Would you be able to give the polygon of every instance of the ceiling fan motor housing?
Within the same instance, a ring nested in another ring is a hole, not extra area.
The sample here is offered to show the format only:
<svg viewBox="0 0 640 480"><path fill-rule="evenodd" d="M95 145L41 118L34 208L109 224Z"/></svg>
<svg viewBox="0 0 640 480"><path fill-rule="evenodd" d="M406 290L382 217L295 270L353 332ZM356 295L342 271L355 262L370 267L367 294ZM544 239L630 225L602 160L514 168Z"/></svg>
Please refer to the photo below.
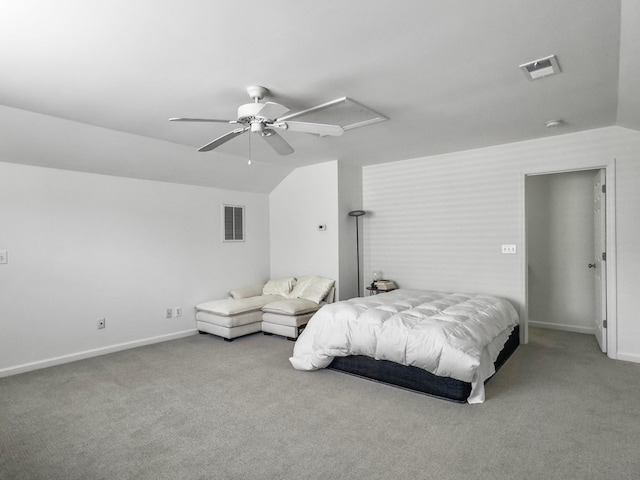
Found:
<svg viewBox="0 0 640 480"><path fill-rule="evenodd" d="M262 108L264 104L256 103L249 103L240 106L237 111L237 118L239 122L245 122L250 123L252 119L257 118L259 112Z"/></svg>

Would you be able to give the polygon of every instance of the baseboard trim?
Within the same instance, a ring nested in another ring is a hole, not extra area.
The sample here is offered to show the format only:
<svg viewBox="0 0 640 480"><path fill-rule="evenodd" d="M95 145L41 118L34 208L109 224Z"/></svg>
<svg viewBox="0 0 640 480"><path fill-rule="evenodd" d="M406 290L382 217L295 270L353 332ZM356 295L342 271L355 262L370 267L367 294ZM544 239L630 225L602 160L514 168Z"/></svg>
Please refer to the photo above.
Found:
<svg viewBox="0 0 640 480"><path fill-rule="evenodd" d="M58 365L84 359L98 356L147 345L158 343L181 338L197 334L197 329L190 329L184 331L128 342L66 355L6 368L0 370L0 378Z"/></svg>
<svg viewBox="0 0 640 480"><path fill-rule="evenodd" d="M529 320L528 323L529 326L534 327L550 329L566 331L577 333L588 334L595 335L595 329L591 327L586 327L573 325L550 323L544 322L540 322Z"/></svg>
<svg viewBox="0 0 640 480"><path fill-rule="evenodd" d="M640 355L627 353L621 353L619 351L616 360L628 361L626 362L640 363Z"/></svg>

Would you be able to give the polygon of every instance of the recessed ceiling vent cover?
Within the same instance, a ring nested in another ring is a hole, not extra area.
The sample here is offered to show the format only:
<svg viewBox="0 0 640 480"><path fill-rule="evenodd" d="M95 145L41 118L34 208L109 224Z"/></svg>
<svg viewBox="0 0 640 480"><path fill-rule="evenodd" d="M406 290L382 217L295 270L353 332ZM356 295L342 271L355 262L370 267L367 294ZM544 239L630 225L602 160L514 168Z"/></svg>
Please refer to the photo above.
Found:
<svg viewBox="0 0 640 480"><path fill-rule="evenodd" d="M539 59L519 66L529 80L534 80L556 74L561 72L557 59L555 55L553 55L540 59Z"/></svg>
<svg viewBox="0 0 640 480"><path fill-rule="evenodd" d="M324 124L328 123L341 126L345 130L347 130L383 121L388 120L388 117L378 113L363 105L347 97L343 97L309 109L294 113L278 119L282 121L297 119L296 120L307 122Z"/></svg>

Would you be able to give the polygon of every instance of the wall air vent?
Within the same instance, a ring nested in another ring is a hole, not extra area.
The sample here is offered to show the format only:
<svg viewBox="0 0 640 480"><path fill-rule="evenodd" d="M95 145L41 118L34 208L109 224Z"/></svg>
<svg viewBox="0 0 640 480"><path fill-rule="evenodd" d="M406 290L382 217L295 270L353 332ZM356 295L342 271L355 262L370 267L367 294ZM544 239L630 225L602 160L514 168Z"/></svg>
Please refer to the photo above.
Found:
<svg viewBox="0 0 640 480"><path fill-rule="evenodd" d="M222 205L222 218L223 242L241 242L245 240L244 235L244 206L226 205Z"/></svg>
<svg viewBox="0 0 640 480"><path fill-rule="evenodd" d="M347 130L383 121L388 120L388 117L378 113L363 105L347 97L343 97L312 108L285 116L278 119L282 121L293 120L315 123L338 125Z"/></svg>
<svg viewBox="0 0 640 480"><path fill-rule="evenodd" d="M550 56L520 65L521 69L529 80L534 80L556 74L561 72L557 59L555 55Z"/></svg>

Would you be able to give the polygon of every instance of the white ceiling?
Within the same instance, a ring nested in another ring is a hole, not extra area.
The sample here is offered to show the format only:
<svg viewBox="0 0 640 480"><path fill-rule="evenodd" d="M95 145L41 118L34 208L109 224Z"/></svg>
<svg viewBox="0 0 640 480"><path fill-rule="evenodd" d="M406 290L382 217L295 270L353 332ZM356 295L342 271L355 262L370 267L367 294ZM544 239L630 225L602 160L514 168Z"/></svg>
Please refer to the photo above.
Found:
<svg viewBox="0 0 640 480"><path fill-rule="evenodd" d="M76 170L268 193L294 167L332 160L364 165L413 158L614 125L640 130L640 3L635 0L462 0L451 2L428 0L324 0L317 2L294 0L253 1L151 0L24 0L2 3L0 10L0 106L0 160ZM225 124L170 123L166 119L177 116L235 119L237 106L249 101L244 88L252 83L269 87L273 100L296 112L346 95L391 118L385 122L352 130L339 137L318 137L302 133L282 132L296 153L282 158L256 135L242 135L210 153L197 153L197 148L234 128ZM518 65L553 54L557 55L563 74L532 82L526 79ZM554 130L545 127L546 120L563 119L567 124ZM254 165L246 166L250 154Z"/></svg>

